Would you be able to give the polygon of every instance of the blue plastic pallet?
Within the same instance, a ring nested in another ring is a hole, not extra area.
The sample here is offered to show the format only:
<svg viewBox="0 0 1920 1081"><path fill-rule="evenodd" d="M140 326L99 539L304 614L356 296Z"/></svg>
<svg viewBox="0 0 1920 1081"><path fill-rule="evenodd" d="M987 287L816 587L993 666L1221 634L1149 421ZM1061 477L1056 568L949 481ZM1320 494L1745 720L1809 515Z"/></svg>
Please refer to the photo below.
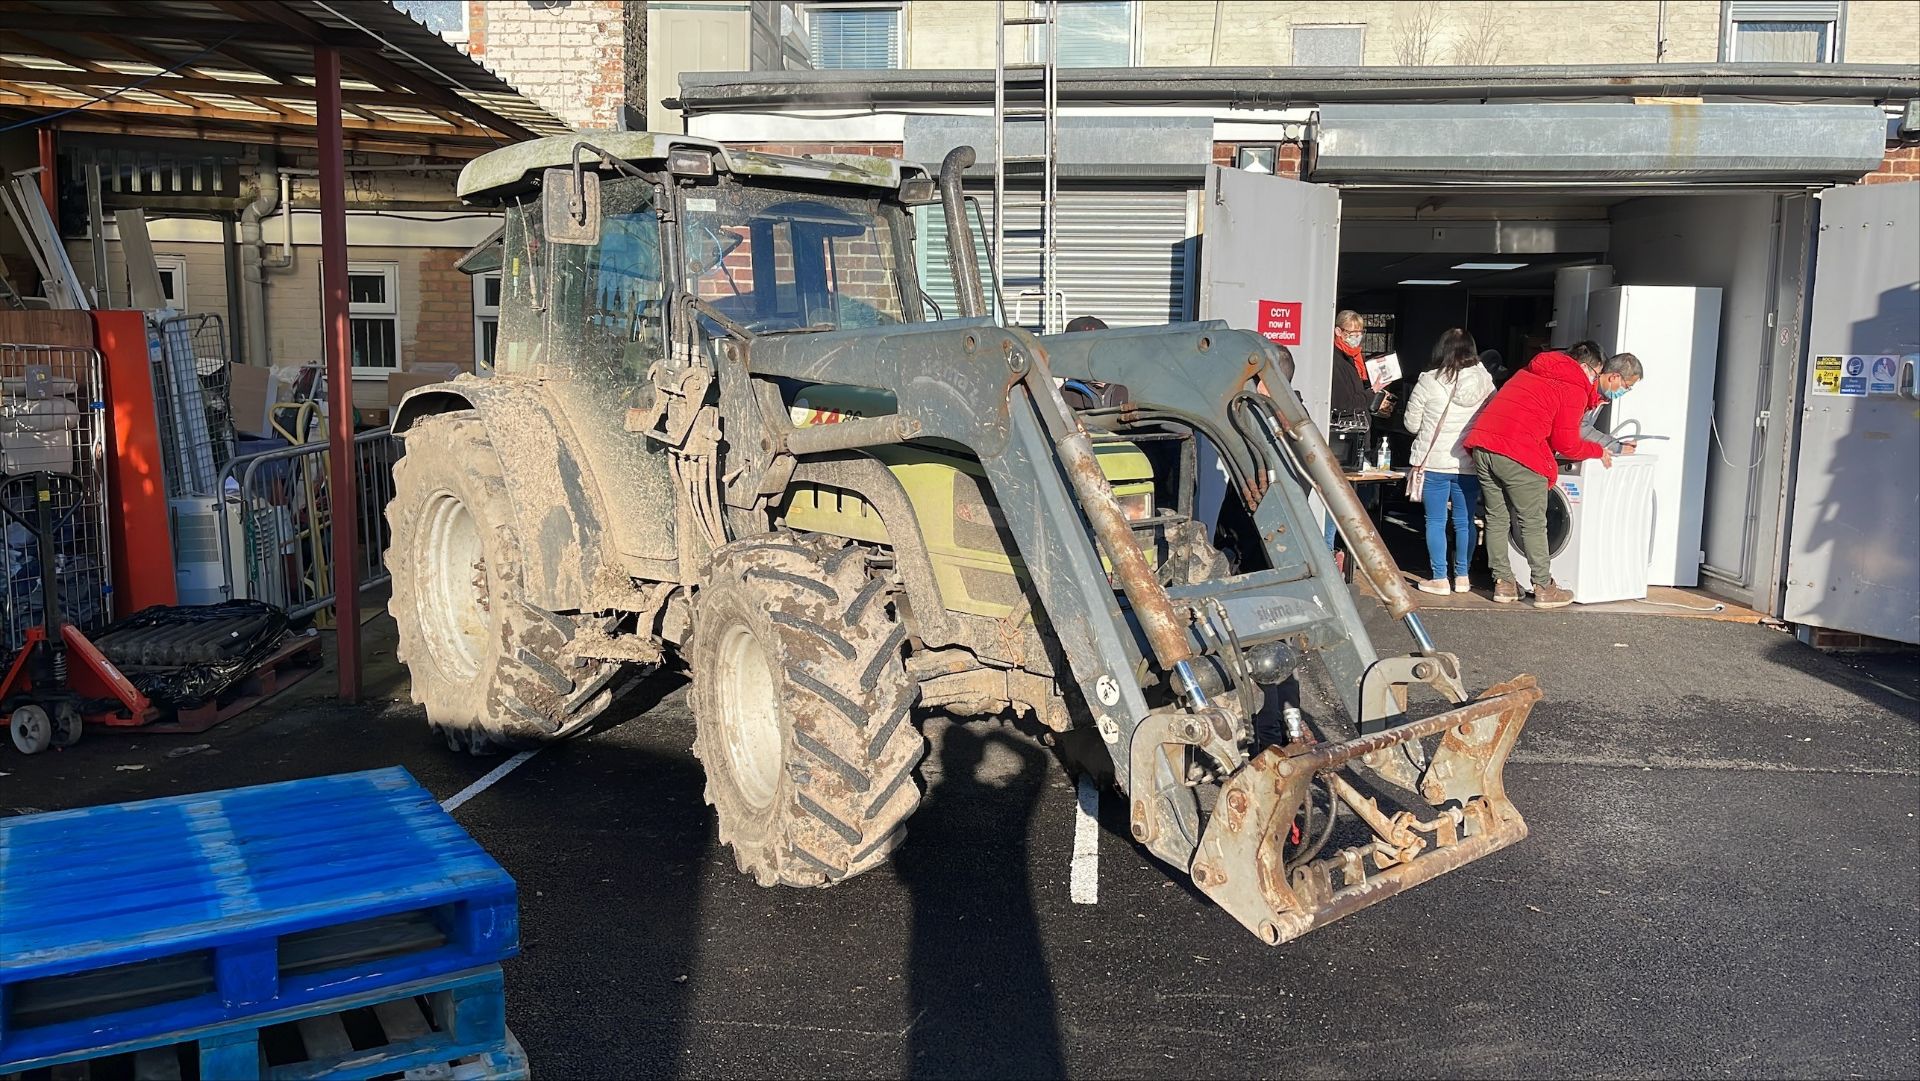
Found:
<svg viewBox="0 0 1920 1081"><path fill-rule="evenodd" d="M15 1073L37 1076L152 1079L196 1077L203 1081L330 1081L394 1076L469 1081L519 1081L529 1074L524 1052L504 1023L503 984L498 965L485 969L348 996L307 1007L258 1013L241 1022L228 1022L0 1067L0 1078ZM374 1033L364 1046L357 1046L344 1021L356 1011L363 1015L362 1034Z"/></svg>
<svg viewBox="0 0 1920 1081"><path fill-rule="evenodd" d="M328 1003L485 967L517 953L517 904L513 881L404 769L390 769L0 820L0 1074L19 1065L234 1023L253 1026L258 1015Z"/></svg>

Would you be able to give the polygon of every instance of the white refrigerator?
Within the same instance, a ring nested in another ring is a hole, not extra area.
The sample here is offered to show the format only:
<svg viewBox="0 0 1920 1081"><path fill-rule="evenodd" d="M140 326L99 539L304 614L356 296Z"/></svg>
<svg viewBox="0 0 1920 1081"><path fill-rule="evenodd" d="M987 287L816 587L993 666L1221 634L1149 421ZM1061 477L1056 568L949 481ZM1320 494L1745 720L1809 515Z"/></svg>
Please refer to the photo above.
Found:
<svg viewBox="0 0 1920 1081"><path fill-rule="evenodd" d="M1720 288L1628 285L1594 291L1588 305L1588 335L1608 355L1629 351L1641 361L1645 376L1632 391L1603 410L1598 426L1616 438L1637 441L1640 449L1659 458L1653 470L1652 526L1648 554L1648 585L1696 587L1704 557L1701 540L1721 310Z"/></svg>

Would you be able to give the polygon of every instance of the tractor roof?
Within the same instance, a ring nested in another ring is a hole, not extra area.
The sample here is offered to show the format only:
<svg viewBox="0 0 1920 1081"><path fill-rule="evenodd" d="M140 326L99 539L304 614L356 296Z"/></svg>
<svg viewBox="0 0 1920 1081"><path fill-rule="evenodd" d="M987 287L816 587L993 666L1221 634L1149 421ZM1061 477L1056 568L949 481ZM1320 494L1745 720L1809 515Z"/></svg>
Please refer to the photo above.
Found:
<svg viewBox="0 0 1920 1081"><path fill-rule="evenodd" d="M829 154L798 157L730 149L712 141L689 136L625 131L584 131L575 134L542 138L492 151L470 162L460 173L456 192L464 201L487 202L524 188L545 169L572 165L575 145L582 142L634 164L664 161L672 148L689 147L714 152L717 169L738 175L775 177L812 182L838 183L897 190L903 180L927 177L924 168L895 159L868 156ZM594 160L590 151L582 154L583 160Z"/></svg>

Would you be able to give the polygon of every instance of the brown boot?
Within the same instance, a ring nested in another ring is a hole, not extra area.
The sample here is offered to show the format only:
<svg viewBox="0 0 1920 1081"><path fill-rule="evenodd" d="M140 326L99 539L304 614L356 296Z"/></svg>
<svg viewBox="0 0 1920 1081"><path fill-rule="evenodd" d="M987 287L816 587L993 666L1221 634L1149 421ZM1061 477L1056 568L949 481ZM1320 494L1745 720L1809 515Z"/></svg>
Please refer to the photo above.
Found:
<svg viewBox="0 0 1920 1081"><path fill-rule="evenodd" d="M1493 600L1498 603L1513 603L1518 601L1521 596L1520 588L1517 582L1510 580L1500 580L1495 583L1493 594Z"/></svg>
<svg viewBox="0 0 1920 1081"><path fill-rule="evenodd" d="M1542 609L1548 609L1562 607L1570 604L1573 600L1572 592L1551 582L1535 587L1533 606Z"/></svg>

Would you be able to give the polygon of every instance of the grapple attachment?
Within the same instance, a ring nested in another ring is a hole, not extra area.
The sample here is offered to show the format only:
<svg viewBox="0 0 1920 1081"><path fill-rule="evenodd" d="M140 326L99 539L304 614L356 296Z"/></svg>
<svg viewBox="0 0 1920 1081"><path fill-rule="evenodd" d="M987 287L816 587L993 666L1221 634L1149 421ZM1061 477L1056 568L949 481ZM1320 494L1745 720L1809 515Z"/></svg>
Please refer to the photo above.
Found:
<svg viewBox="0 0 1920 1081"><path fill-rule="evenodd" d="M1190 868L1193 883L1268 944L1279 944L1525 838L1528 827L1504 791L1503 767L1531 710L1542 694L1531 676L1520 676L1455 709L1343 742L1267 747L1223 785ZM1346 812L1365 825L1369 840L1320 852ZM1300 836L1315 820L1297 829L1304 808L1313 807L1316 785L1327 804L1323 837ZM1438 735L1439 747L1428 761L1422 740ZM1418 781L1417 794L1394 782L1397 777ZM1382 802L1410 804L1393 811ZM1377 793L1365 794L1355 781Z"/></svg>

